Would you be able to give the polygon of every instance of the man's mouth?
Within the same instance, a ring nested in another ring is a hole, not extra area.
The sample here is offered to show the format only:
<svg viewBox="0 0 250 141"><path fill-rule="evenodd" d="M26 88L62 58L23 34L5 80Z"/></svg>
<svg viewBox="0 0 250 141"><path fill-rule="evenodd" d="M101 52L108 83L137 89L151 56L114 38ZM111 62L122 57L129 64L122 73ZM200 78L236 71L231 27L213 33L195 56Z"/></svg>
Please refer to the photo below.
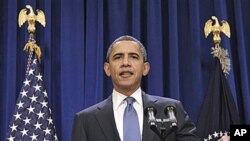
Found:
<svg viewBox="0 0 250 141"><path fill-rule="evenodd" d="M129 77L133 75L133 72L129 71L122 71L119 75L124 78L125 78Z"/></svg>

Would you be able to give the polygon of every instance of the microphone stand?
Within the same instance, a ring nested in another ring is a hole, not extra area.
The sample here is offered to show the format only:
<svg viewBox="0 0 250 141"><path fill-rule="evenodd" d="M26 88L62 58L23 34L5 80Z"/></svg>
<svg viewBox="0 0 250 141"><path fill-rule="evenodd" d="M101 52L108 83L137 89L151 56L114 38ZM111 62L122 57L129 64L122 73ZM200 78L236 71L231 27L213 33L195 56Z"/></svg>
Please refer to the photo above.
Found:
<svg viewBox="0 0 250 141"><path fill-rule="evenodd" d="M151 122L150 125L151 130L152 130L160 137L161 141L164 141L165 139L169 134L177 129L177 123L172 121L169 118L165 119L161 119L157 118L156 117L155 122ZM160 125L158 130L157 125ZM164 126L167 124L169 126ZM166 127L171 127L167 129Z"/></svg>
<svg viewBox="0 0 250 141"><path fill-rule="evenodd" d="M165 115L169 118L162 118L164 119L159 118L155 118L155 116L157 112L156 108L152 107L154 106L150 106L146 108L145 107L144 113L148 119L148 122L150 126L150 129L153 131L160 137L161 141L164 141L169 134L174 131L177 130L177 121L174 114L175 107L170 105L171 106L167 106L164 111ZM159 126L159 130L158 128Z"/></svg>

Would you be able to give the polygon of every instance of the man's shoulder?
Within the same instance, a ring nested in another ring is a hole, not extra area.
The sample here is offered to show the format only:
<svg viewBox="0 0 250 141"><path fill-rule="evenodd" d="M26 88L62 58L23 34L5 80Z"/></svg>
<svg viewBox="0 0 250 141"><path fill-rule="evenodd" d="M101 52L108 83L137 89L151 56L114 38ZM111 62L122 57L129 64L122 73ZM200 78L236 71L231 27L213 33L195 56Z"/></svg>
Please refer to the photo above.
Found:
<svg viewBox="0 0 250 141"><path fill-rule="evenodd" d="M162 111L166 109L166 107L170 106L174 107L177 111L183 111L184 109L182 104L181 101L180 101L176 99L165 97L153 95L149 95L147 93L144 97L147 99L145 103L146 108L148 106L154 106L159 111L163 110Z"/></svg>
<svg viewBox="0 0 250 141"><path fill-rule="evenodd" d="M151 100L156 101L156 103L161 104L166 104L166 103L170 104L174 104L174 105L182 103L179 101L179 100L171 98L160 96L148 94L145 93L145 97L146 97Z"/></svg>
<svg viewBox="0 0 250 141"><path fill-rule="evenodd" d="M179 100L167 97L160 96L149 94L144 93L146 94L144 95L150 99L164 102L168 102L179 103L180 101Z"/></svg>
<svg viewBox="0 0 250 141"><path fill-rule="evenodd" d="M98 110L99 112L99 109L107 104L110 99L111 98L108 98L98 103L84 109L76 113L76 115L80 115L93 114L97 112Z"/></svg>

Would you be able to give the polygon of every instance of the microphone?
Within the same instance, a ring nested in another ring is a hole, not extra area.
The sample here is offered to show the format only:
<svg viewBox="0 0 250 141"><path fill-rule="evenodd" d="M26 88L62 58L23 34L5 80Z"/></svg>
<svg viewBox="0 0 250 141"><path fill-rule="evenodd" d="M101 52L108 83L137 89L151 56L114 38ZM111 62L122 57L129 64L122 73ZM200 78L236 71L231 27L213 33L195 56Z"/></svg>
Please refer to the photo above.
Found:
<svg viewBox="0 0 250 141"><path fill-rule="evenodd" d="M148 122L151 128L153 127L151 126L156 126L156 122L155 124L156 120L155 116L157 112L157 111L155 107L151 106L150 106L146 108L145 107L144 113L146 116L147 118L148 116Z"/></svg>
<svg viewBox="0 0 250 141"><path fill-rule="evenodd" d="M170 126L172 128L177 128L177 121L175 115L175 107L172 105L170 105L166 107L164 111L165 112L165 116L166 114L169 118Z"/></svg>
<svg viewBox="0 0 250 141"><path fill-rule="evenodd" d="M159 136L162 141L166 140L165 139L169 134L177 129L177 121L175 115L175 107L171 105L165 106L164 113L168 118L156 118L155 116L157 112L156 108L153 106L149 106L144 109L144 113L147 118L148 118L148 122L152 131L153 131ZM158 130L157 124L158 125L160 126ZM170 128L168 127L166 127L166 125L169 126L170 124Z"/></svg>

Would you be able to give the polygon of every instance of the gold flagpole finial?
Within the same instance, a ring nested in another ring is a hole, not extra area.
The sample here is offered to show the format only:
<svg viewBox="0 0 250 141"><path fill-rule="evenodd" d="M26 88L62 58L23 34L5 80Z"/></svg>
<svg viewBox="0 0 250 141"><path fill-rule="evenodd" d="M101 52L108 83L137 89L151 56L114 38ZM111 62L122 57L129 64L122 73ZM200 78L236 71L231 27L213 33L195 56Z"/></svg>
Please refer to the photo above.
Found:
<svg viewBox="0 0 250 141"><path fill-rule="evenodd" d="M35 33L36 27L35 29L35 24L36 20L38 22L45 27L46 24L44 12L38 9L36 10L37 12L37 16L34 12L33 9L30 5L26 5L26 8L22 9L19 14L19 16L18 23L20 28L27 20L28 24L28 32L31 33ZM27 9L29 9L29 14L27 14Z"/></svg>
<svg viewBox="0 0 250 141"><path fill-rule="evenodd" d="M39 61L40 61L41 57L41 52L40 48L36 43L34 36L36 29L35 25L36 21L40 23L41 25L45 27L46 23L45 19L45 15L44 12L38 9L36 10L37 14L34 13L33 9L30 5L26 5L26 8L22 9L19 13L18 20L18 24L20 28L27 20L28 26L28 32L30 37L28 43L25 44L24 50L31 53L35 52ZM29 9L29 14L28 12Z"/></svg>
<svg viewBox="0 0 250 141"><path fill-rule="evenodd" d="M227 21L223 20L221 21L222 25L219 24L217 17L213 16L212 15L211 19L208 20L205 24L204 31L206 39L211 32L213 33L213 40L215 44L220 44L221 40L220 35L221 32L225 34L229 39L230 37L230 27ZM213 19L215 23L213 25Z"/></svg>
<svg viewBox="0 0 250 141"><path fill-rule="evenodd" d="M221 40L220 34L221 32L225 34L229 39L231 35L230 31L230 27L227 21L223 20L221 21L222 25L219 24L217 17L213 16L205 23L204 30L204 31L206 39L211 32L213 33L213 40L215 44L215 47L212 47L212 51L211 54L213 54L213 57L217 57L219 59L222 69L222 70L226 76L229 74L231 64L230 61L228 53L229 52L225 49L224 49L220 46ZM213 19L215 23L213 25Z"/></svg>

